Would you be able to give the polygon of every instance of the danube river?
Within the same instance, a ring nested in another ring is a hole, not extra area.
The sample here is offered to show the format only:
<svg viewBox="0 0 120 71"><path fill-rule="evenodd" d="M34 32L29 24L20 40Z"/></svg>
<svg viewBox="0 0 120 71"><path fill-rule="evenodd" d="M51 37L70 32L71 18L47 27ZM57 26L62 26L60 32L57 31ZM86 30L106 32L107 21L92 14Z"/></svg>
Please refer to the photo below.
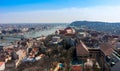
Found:
<svg viewBox="0 0 120 71"><path fill-rule="evenodd" d="M29 32L24 34L24 37L27 38L33 38L43 36L43 35L46 36L50 34L54 34L56 30L61 29L63 29L67 26L65 25L60 25L62 26L58 26L51 28L53 29L49 29L42 31L41 30L36 32L32 31L34 32Z"/></svg>
<svg viewBox="0 0 120 71"><path fill-rule="evenodd" d="M55 27L54 27L50 29L46 29L41 31L42 30L38 31L34 31L28 32L23 34L22 37L27 38L34 38L42 36L46 36L50 34L54 34L56 30L60 29L64 29L67 25L60 25ZM2 37L4 38L0 40L0 46L4 45L2 46L8 45L17 40L21 40L21 35L17 35L15 36L10 36L6 37L8 36ZM17 37L16 38L16 36L17 36ZM18 36L19 36L19 37L18 38Z"/></svg>

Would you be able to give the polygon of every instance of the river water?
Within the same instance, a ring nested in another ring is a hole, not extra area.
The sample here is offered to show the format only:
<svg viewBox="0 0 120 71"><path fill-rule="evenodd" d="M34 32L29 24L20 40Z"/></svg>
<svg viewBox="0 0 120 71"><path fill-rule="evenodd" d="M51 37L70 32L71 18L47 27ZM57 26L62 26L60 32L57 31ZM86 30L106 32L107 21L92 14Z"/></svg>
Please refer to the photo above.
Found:
<svg viewBox="0 0 120 71"><path fill-rule="evenodd" d="M49 35L50 34L54 34L56 30L60 29L64 29L67 25L62 25L54 27L53 28L41 31L42 30L38 31L34 32L36 31L34 31L26 33L23 34L23 37L26 38L34 38L39 37L44 35L45 36ZM17 41L15 40L20 40L21 38L7 37L2 38L4 39L0 39L0 46L10 44L12 42Z"/></svg>
<svg viewBox="0 0 120 71"><path fill-rule="evenodd" d="M51 28L53 29L49 29L42 31L33 32L25 33L24 36L26 38L32 38L39 37L43 35L46 36L50 34L54 34L56 30L61 29L63 29L67 26L58 26L56 27Z"/></svg>

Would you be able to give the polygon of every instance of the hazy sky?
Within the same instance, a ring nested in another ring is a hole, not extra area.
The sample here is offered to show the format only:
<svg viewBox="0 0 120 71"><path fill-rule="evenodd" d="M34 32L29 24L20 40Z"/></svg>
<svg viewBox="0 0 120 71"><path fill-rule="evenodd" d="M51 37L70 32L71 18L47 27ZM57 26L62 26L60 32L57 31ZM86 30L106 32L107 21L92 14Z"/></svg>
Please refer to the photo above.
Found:
<svg viewBox="0 0 120 71"><path fill-rule="evenodd" d="M64 23L69 23L78 20L83 20L98 21L115 22L120 22L120 0L0 0L0 23L59 23L63 22Z"/></svg>

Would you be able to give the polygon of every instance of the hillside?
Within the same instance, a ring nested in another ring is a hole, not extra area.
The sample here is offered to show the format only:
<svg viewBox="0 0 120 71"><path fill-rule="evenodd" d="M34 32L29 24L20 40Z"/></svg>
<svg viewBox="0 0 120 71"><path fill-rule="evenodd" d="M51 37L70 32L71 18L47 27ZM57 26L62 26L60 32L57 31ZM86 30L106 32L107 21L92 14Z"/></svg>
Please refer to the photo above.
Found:
<svg viewBox="0 0 120 71"><path fill-rule="evenodd" d="M114 34L120 34L120 28L119 30L120 26L120 23L113 23L103 22L89 21L75 21L71 23L70 26L81 27L86 28L92 30L101 31L102 32L106 32Z"/></svg>

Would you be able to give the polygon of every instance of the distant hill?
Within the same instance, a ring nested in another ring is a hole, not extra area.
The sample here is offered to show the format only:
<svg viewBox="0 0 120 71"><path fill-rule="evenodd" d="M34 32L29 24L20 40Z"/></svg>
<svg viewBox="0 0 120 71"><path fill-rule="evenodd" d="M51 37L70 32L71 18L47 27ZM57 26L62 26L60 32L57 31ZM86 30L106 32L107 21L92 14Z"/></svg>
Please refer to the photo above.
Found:
<svg viewBox="0 0 120 71"><path fill-rule="evenodd" d="M81 27L87 28L87 29L99 31L104 32L112 33L113 34L117 34L118 35L119 34L120 36L120 23L113 23L103 22L89 21L75 21L71 23L70 26Z"/></svg>

